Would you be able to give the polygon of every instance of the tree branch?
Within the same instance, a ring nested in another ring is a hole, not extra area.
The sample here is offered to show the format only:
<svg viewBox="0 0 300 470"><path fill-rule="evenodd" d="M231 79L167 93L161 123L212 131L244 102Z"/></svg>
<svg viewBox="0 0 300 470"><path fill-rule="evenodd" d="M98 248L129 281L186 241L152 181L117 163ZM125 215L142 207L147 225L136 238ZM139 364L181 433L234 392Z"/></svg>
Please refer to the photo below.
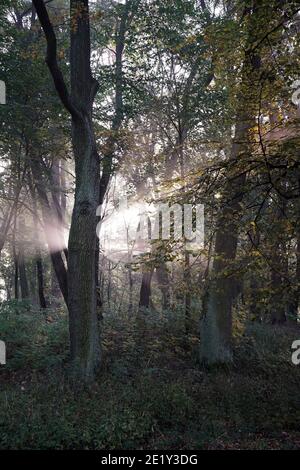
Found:
<svg viewBox="0 0 300 470"><path fill-rule="evenodd" d="M46 62L47 64L54 82L55 87L60 98L64 106L69 112L73 117L78 117L79 113L70 98L69 93L62 74L57 62L57 45L56 36L51 22L45 5L43 0L33 0L33 4L35 8L47 41L47 49Z"/></svg>

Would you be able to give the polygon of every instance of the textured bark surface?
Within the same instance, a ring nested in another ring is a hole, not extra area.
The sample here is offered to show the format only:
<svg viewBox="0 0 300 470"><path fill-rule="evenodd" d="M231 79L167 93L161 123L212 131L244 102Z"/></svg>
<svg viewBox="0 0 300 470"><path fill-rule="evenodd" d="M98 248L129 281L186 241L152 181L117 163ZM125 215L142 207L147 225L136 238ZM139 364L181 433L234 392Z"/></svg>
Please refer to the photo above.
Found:
<svg viewBox="0 0 300 470"><path fill-rule="evenodd" d="M88 1L71 0L70 4L71 12L71 46L70 55L71 77L71 101L76 105L76 113L72 115L72 142L75 161L75 198L69 237L68 254L68 281L70 328L72 371L74 377L84 381L92 380L95 372L100 363L100 342L96 310L95 256L96 252L96 212L98 205L100 171L92 121L92 110L94 98L98 88L98 84L92 77L90 66L90 33ZM82 12L79 16L78 9Z"/></svg>
<svg viewBox="0 0 300 470"><path fill-rule="evenodd" d="M90 38L89 5L88 0L70 0L70 71L71 91L70 95L57 61L57 51L56 36L43 0L32 0L46 37L47 43L47 52L46 61L52 76L56 90L64 106L70 113L72 120L72 143L75 162L75 198L70 230L68 247L67 302L69 313L69 323L72 365L71 369L74 379L85 382L93 380L95 372L100 363L100 342L96 312L95 255L96 251L96 213L99 197L99 157L97 152L92 119L92 111L94 99L98 88L98 83L92 76L90 64Z"/></svg>
<svg viewBox="0 0 300 470"><path fill-rule="evenodd" d="M82 378L86 381L92 379L95 370L100 362L100 347L96 311L95 255L96 249L96 211L98 204L99 176L99 160L93 142L93 134L89 122L73 122L72 129L76 170L76 179L75 200L69 237L68 256L68 281L71 349L71 356L73 363L73 372L77 377Z"/></svg>

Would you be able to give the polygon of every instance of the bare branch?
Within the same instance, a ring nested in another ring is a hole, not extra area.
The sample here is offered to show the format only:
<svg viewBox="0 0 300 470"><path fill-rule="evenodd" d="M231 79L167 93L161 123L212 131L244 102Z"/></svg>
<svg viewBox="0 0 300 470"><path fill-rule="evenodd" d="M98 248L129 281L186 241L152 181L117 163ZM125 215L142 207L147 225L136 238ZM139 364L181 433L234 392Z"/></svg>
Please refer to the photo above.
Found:
<svg viewBox="0 0 300 470"><path fill-rule="evenodd" d="M72 102L66 85L64 80L63 75L58 65L57 60L57 45L56 36L51 22L45 5L43 0L32 0L35 8L47 41L47 50L46 61L54 82L55 87L60 98L64 106L74 118L80 114Z"/></svg>

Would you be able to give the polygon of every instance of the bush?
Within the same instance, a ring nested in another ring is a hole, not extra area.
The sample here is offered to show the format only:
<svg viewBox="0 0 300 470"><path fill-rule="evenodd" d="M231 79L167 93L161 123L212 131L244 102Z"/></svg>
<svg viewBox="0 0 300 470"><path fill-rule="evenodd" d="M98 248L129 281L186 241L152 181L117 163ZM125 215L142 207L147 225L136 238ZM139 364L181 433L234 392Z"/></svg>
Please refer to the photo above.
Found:
<svg viewBox="0 0 300 470"><path fill-rule="evenodd" d="M42 369L46 367L60 363L66 359L68 352L68 332L66 315L62 312L55 312L48 310L46 316L40 309L34 309L27 301L15 301L3 302L0 306L0 323L1 339L6 342L7 356L7 363L4 369L11 370L21 369L26 370Z"/></svg>

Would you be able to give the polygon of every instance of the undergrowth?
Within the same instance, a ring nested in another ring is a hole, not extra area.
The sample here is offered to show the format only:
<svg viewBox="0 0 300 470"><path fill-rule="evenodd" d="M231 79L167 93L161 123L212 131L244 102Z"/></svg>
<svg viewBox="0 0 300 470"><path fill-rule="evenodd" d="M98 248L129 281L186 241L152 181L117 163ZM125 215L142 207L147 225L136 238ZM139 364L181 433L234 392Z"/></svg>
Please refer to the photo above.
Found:
<svg viewBox="0 0 300 470"><path fill-rule="evenodd" d="M291 343L300 337L298 326L275 327L259 324L249 325L235 336L233 365L228 369L204 370L198 363L199 341L195 324L189 336L184 335L181 321L155 312L144 317L144 329L137 327L136 316L105 315L102 327L103 365L94 385L79 392L70 385L66 372L68 359L68 326L64 310L49 311L45 314L23 302L2 303L0 310L0 339L7 341L7 364L0 367L0 449L7 449L183 449L272 448L300 448L299 420L300 416L300 368L291 363Z"/></svg>

